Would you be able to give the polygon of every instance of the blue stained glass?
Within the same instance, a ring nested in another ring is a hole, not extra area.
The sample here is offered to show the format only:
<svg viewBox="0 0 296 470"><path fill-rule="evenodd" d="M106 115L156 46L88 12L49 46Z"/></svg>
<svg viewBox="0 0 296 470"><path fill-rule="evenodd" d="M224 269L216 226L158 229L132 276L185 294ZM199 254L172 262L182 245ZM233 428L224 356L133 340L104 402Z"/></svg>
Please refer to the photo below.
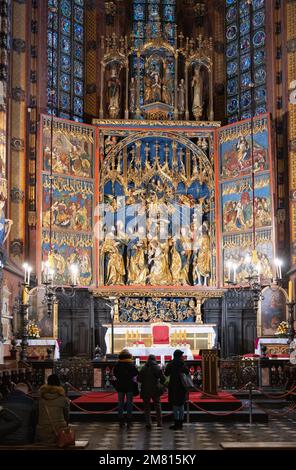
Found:
<svg viewBox="0 0 296 470"><path fill-rule="evenodd" d="M241 86L244 87L248 87L251 82L251 76L250 72L249 72L242 74L240 80L241 82Z"/></svg>
<svg viewBox="0 0 296 470"><path fill-rule="evenodd" d="M253 9L256 10L264 6L265 0L253 0Z"/></svg>
<svg viewBox="0 0 296 470"><path fill-rule="evenodd" d="M77 97L74 97L74 114L80 116L84 115L83 114L83 100Z"/></svg>
<svg viewBox="0 0 296 470"><path fill-rule="evenodd" d="M246 108L250 106L251 104L251 93L252 92L248 91L243 93L242 92L240 100L241 108Z"/></svg>
<svg viewBox="0 0 296 470"><path fill-rule="evenodd" d="M61 88L65 91L69 92L71 88L71 80L70 75L66 74L61 74L60 80L61 86Z"/></svg>
<svg viewBox="0 0 296 470"><path fill-rule="evenodd" d="M71 24L69 20L65 18L62 18L61 22L61 26L63 34L70 35L71 29Z"/></svg>
<svg viewBox="0 0 296 470"><path fill-rule="evenodd" d="M243 52L241 53L245 52L250 49L250 38L248 35L246 36L241 37L240 42L240 50Z"/></svg>
<svg viewBox="0 0 296 470"><path fill-rule="evenodd" d="M227 111L231 114L232 114L238 110L238 99L236 98L232 98L227 100Z"/></svg>
<svg viewBox="0 0 296 470"><path fill-rule="evenodd" d="M166 23L164 26L164 34L167 39L173 39L174 35L174 27L172 23Z"/></svg>
<svg viewBox="0 0 296 470"><path fill-rule="evenodd" d="M62 36L61 39L61 47L62 51L69 54L71 49L71 43L69 38L64 36Z"/></svg>
<svg viewBox="0 0 296 470"><path fill-rule="evenodd" d="M54 66L56 69L57 65L57 55L56 51L52 50L53 49L48 49L47 52L47 59L49 66L50 67Z"/></svg>
<svg viewBox="0 0 296 470"><path fill-rule="evenodd" d="M61 57L61 67L62 71L66 72L70 72L71 65L71 61L70 56L69 56L62 54Z"/></svg>
<svg viewBox="0 0 296 470"><path fill-rule="evenodd" d="M238 65L237 61L227 62L227 75L230 76L231 76L237 73L238 69Z"/></svg>
<svg viewBox="0 0 296 470"><path fill-rule="evenodd" d="M242 56L241 56L240 60L241 68L242 72L248 71L251 65L251 58L249 54L246 55Z"/></svg>
<svg viewBox="0 0 296 470"><path fill-rule="evenodd" d="M232 115L234 116L230 116L228 120L229 123L233 123L237 121L238 121L239 118L238 115Z"/></svg>
<svg viewBox="0 0 296 470"><path fill-rule="evenodd" d="M242 17L248 15L250 12L250 7L246 0L241 0L240 3L239 9L240 13L240 17Z"/></svg>
<svg viewBox="0 0 296 470"><path fill-rule="evenodd" d="M240 25L240 34L242 35L246 34L250 32L250 23L249 19L245 19Z"/></svg>
<svg viewBox="0 0 296 470"><path fill-rule="evenodd" d="M47 100L49 105L52 106L52 105L55 106L57 105L57 94L52 95L51 92L51 88L49 88L51 87L47 88Z"/></svg>
<svg viewBox="0 0 296 470"><path fill-rule="evenodd" d="M49 12L48 15L48 27L49 29L53 29L57 30L58 28L58 17L55 13Z"/></svg>
<svg viewBox="0 0 296 470"><path fill-rule="evenodd" d="M254 79L256 84L260 84L264 82L265 82L266 78L266 71L264 67L259 67L261 68L256 69L254 75Z"/></svg>
<svg viewBox="0 0 296 470"><path fill-rule="evenodd" d="M145 27L144 23L143 22L139 22L134 24L134 32L137 37L144 37Z"/></svg>
<svg viewBox="0 0 296 470"><path fill-rule="evenodd" d="M84 7L84 0L74 0L74 3L83 7Z"/></svg>
<svg viewBox="0 0 296 470"><path fill-rule="evenodd" d="M48 43L48 45L51 49L53 47L55 50L57 47L58 37L56 32L52 33L51 31L48 31L47 39Z"/></svg>
<svg viewBox="0 0 296 470"><path fill-rule="evenodd" d="M256 13L253 18L253 24L255 28L259 27L263 25L265 21L265 15L264 11L260 11Z"/></svg>
<svg viewBox="0 0 296 470"><path fill-rule="evenodd" d="M265 105L263 105L261 106L256 108L255 113L257 115L266 113L267 110Z"/></svg>
<svg viewBox="0 0 296 470"><path fill-rule="evenodd" d="M61 11L63 15L69 18L71 17L71 2L68 0L62 0L61 3Z"/></svg>
<svg viewBox="0 0 296 470"><path fill-rule="evenodd" d="M81 81L75 80L74 81L74 94L79 96L83 96L83 85Z"/></svg>
<svg viewBox="0 0 296 470"><path fill-rule="evenodd" d="M255 33L253 37L253 43L255 47L259 47L264 45L265 43L265 32L262 30L260 30Z"/></svg>
<svg viewBox="0 0 296 470"><path fill-rule="evenodd" d="M137 20L141 20L143 21L145 17L145 6L141 4L135 4L134 7L134 20L139 21Z"/></svg>
<svg viewBox="0 0 296 470"><path fill-rule="evenodd" d="M153 38L157 37L160 31L159 32L160 24L157 22L152 22L151 25L151 34Z"/></svg>
<svg viewBox="0 0 296 470"><path fill-rule="evenodd" d="M151 21L158 21L159 19L159 7L158 5L153 3L148 5L148 13Z"/></svg>
<svg viewBox="0 0 296 470"><path fill-rule="evenodd" d="M249 111L242 113L241 118L242 119L248 119L252 117L252 115L250 111Z"/></svg>
<svg viewBox="0 0 296 470"><path fill-rule="evenodd" d="M83 23L84 16L83 13L83 9L75 6L74 11L74 17L75 21L77 21L79 23Z"/></svg>
<svg viewBox="0 0 296 470"><path fill-rule="evenodd" d="M236 3L236 0L226 0L226 4L228 5L232 5L232 4Z"/></svg>
<svg viewBox="0 0 296 470"><path fill-rule="evenodd" d="M226 36L228 40L229 41L234 40L236 38L237 34L237 26L233 24L228 27L226 32Z"/></svg>
<svg viewBox="0 0 296 470"><path fill-rule="evenodd" d="M59 117L66 119L70 119L70 117L69 113L61 112L59 113Z"/></svg>
<svg viewBox="0 0 296 470"><path fill-rule="evenodd" d="M82 63L78 62L79 61L74 61L74 75L77 77L82 79L83 77L83 67Z"/></svg>
<svg viewBox="0 0 296 470"><path fill-rule="evenodd" d="M58 7L58 1L60 0L48 0L48 6L51 7L56 7L54 8Z"/></svg>
<svg viewBox="0 0 296 470"><path fill-rule="evenodd" d="M75 40L80 41L78 42L83 42L84 32L83 27L80 25L76 23L74 23L74 34Z"/></svg>
<svg viewBox="0 0 296 470"><path fill-rule="evenodd" d="M255 88L254 94L254 98L256 102L266 101L266 91L265 87L257 87L259 88Z"/></svg>
<svg viewBox="0 0 296 470"><path fill-rule="evenodd" d="M175 10L174 6L170 5L164 5L164 8L163 13L164 11L163 17L164 21L168 21L173 22L174 20L174 14Z"/></svg>
<svg viewBox="0 0 296 470"><path fill-rule="evenodd" d="M238 47L237 43L232 43L228 45L226 49L226 57L230 59L235 57L237 55L238 51Z"/></svg>
<svg viewBox="0 0 296 470"><path fill-rule="evenodd" d="M226 18L229 23L235 20L236 19L237 11L237 7L233 6L229 8L226 14Z"/></svg>
<svg viewBox="0 0 296 470"><path fill-rule="evenodd" d="M61 93L60 98L60 104L62 109L68 111L69 111L70 107L70 95L69 95L65 93Z"/></svg>
<svg viewBox="0 0 296 470"><path fill-rule="evenodd" d="M52 70L50 67L48 70L48 84L51 88L52 84L55 89L57 86L57 71L56 69Z"/></svg>
<svg viewBox="0 0 296 470"><path fill-rule="evenodd" d="M229 95L233 95L238 93L238 80L236 78L228 81L227 86L227 94Z"/></svg>
<svg viewBox="0 0 296 470"><path fill-rule="evenodd" d="M74 54L75 58L82 60L83 60L83 46L81 44L75 43L74 44Z"/></svg>
<svg viewBox="0 0 296 470"><path fill-rule="evenodd" d="M265 49L261 49L259 50L255 50L254 53L254 63L255 65L259 65L263 63L265 60Z"/></svg>

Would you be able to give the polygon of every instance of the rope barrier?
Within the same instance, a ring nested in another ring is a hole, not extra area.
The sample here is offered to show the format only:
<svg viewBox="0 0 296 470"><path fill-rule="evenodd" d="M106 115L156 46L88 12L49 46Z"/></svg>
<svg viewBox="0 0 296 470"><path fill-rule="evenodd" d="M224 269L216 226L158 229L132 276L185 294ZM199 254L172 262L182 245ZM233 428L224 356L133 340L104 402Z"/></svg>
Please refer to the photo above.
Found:
<svg viewBox="0 0 296 470"><path fill-rule="evenodd" d="M199 406L193 402L189 400L188 403L194 406L194 407L207 414L217 416L227 416L238 413L241 409L245 407L246 405L244 402L242 405L242 406L235 410L233 410L230 412L217 412L217 413L206 410Z"/></svg>
<svg viewBox="0 0 296 470"><path fill-rule="evenodd" d="M70 400L71 404L73 405L84 413L91 414L107 414L112 413L116 410L118 409L118 405L110 410L98 411L86 410L81 407L74 402Z"/></svg>
<svg viewBox="0 0 296 470"><path fill-rule="evenodd" d="M91 392L91 394L90 394L87 392L82 391L73 386L71 383L67 382L65 385L69 386L71 389L77 392L79 392L80 396L89 397L93 397L93 393L98 393L96 392ZM105 398L105 397L113 395L114 393L118 393L115 391L111 391L113 392L109 392L101 397L101 398Z"/></svg>
<svg viewBox="0 0 296 470"><path fill-rule="evenodd" d="M288 414L296 409L296 403L295 403L284 412L276 412L266 408L262 407L262 405L258 404L256 405L260 408L268 414L269 414L272 416L276 417L288 415Z"/></svg>

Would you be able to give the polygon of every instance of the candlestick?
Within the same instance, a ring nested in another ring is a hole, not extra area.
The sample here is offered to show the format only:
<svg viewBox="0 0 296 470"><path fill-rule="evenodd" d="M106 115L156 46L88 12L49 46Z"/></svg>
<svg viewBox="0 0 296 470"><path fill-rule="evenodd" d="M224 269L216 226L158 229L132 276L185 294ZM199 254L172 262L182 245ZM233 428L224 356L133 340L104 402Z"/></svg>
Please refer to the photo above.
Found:
<svg viewBox="0 0 296 470"><path fill-rule="evenodd" d="M293 300L293 282L290 280L289 279L288 286L288 297L290 304Z"/></svg>
<svg viewBox="0 0 296 470"><path fill-rule="evenodd" d="M22 302L25 306L27 303L29 295L28 292L28 288L25 286L24 285L22 292Z"/></svg>

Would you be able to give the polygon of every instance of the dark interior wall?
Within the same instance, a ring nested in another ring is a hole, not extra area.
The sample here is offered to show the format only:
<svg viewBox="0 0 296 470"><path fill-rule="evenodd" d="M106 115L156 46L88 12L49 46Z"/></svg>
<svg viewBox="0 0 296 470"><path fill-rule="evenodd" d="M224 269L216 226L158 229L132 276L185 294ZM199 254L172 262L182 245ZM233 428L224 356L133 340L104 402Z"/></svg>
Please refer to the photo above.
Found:
<svg viewBox="0 0 296 470"><path fill-rule="evenodd" d="M98 345L104 354L106 352L105 341L106 324L110 323L110 310L103 299L95 298L86 290L80 289L73 298L61 296L59 307L59 338L61 342L61 354L65 357L80 356L93 357L95 345ZM256 335L256 315L252 306L252 299L250 292L236 293L229 292L225 294L224 298L216 298L208 299L202 307L204 323L213 323L217 325L220 351L222 357L228 357L253 352Z"/></svg>

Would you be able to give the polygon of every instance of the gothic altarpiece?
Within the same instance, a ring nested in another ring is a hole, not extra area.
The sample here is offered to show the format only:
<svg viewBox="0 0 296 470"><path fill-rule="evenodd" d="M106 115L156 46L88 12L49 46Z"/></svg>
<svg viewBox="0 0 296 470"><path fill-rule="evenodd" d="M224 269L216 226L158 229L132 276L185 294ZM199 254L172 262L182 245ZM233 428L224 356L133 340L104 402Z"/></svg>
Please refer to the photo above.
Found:
<svg viewBox="0 0 296 470"><path fill-rule="evenodd" d="M268 116L261 116L223 128L213 120L212 39L191 39L175 34L170 40L157 38L147 29L145 42L133 34L130 38L113 36L102 39L100 118L88 126L46 116L42 116L39 194L39 206L42 211L39 232L43 261L50 257L56 267L58 284L69 285L69 265L76 260L80 266L79 285L90 288L95 295L115 299L115 321L124 323L161 321L201 323L201 303L205 298L221 296L228 280L227 262L233 257L238 261L238 281L243 282L246 273L243 258L252 251L254 234L263 271L262 276L269 280L272 275L273 239L271 166ZM251 178L253 169L255 173L255 188ZM254 149L254 162L251 157L251 145ZM252 212L255 206L255 219Z"/></svg>

